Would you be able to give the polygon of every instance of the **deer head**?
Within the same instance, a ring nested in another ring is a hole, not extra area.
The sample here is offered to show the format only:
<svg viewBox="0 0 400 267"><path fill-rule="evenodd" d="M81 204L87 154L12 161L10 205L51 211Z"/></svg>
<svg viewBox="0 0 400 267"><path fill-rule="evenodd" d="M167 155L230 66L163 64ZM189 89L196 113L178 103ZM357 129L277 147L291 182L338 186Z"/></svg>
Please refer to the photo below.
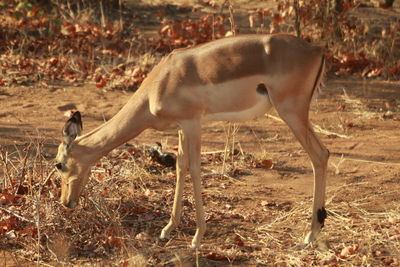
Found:
<svg viewBox="0 0 400 267"><path fill-rule="evenodd" d="M60 200L63 205L67 207L72 208L77 205L79 196L88 179L90 167L86 167L86 164L83 164L82 158L84 155L80 146L75 141L82 131L82 122L80 112L76 111L66 123L62 131L63 139L60 145L59 144L55 167L61 173L61 196Z"/></svg>

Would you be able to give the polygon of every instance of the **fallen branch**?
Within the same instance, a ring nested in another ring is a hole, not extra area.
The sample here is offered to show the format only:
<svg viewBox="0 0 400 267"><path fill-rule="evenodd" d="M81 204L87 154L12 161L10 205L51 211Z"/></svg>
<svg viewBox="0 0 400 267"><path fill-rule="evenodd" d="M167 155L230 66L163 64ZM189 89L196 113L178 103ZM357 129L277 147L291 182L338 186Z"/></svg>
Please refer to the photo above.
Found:
<svg viewBox="0 0 400 267"><path fill-rule="evenodd" d="M220 150L216 151L212 151L206 152L208 151L202 152L201 151L201 155L205 155L216 154L220 154L225 152L225 150Z"/></svg>
<svg viewBox="0 0 400 267"><path fill-rule="evenodd" d="M265 114L266 117L282 123L284 123L284 121L280 118L269 114Z"/></svg>
<svg viewBox="0 0 400 267"><path fill-rule="evenodd" d="M318 125L311 123L312 126L315 132L323 134L328 136L332 136L333 135L342 138L346 139L350 139L352 137L350 136L349 136L337 133L324 129Z"/></svg>
<svg viewBox="0 0 400 267"><path fill-rule="evenodd" d="M400 163L394 162L383 162L379 161L367 160L351 158L345 158L346 161L353 161L367 163L377 164L384 165L389 165L400 166ZM335 157L334 155L333 157Z"/></svg>
<svg viewBox="0 0 400 267"><path fill-rule="evenodd" d="M53 169L48 175L44 182L42 183L42 187L45 186L50 179L53 174L55 173L56 169Z"/></svg>

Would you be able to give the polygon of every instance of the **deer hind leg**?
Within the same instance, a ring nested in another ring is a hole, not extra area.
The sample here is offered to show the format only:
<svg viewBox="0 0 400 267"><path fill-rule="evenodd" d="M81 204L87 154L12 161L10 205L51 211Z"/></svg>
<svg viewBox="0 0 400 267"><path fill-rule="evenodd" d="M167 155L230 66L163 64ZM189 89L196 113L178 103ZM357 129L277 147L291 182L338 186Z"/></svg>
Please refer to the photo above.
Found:
<svg viewBox="0 0 400 267"><path fill-rule="evenodd" d="M187 172L188 164L188 144L187 139L181 130L178 131L179 140L177 160L176 169L177 176L175 193L173 206L170 220L168 224L162 230L160 235L160 239L165 239L169 238L170 233L179 225L182 212L182 199L185 177Z"/></svg>
<svg viewBox="0 0 400 267"><path fill-rule="evenodd" d="M327 164L329 156L329 152L316 136L309 122L308 116L309 102L305 104L300 104L305 102L298 100L295 105L290 105L290 108L286 109L282 106L278 106L277 110L281 117L287 124L301 144L309 156L312 164L314 175L314 182L313 203L311 228L304 241L307 244L315 240L324 224L324 221L327 215L325 208L325 199L326 177Z"/></svg>

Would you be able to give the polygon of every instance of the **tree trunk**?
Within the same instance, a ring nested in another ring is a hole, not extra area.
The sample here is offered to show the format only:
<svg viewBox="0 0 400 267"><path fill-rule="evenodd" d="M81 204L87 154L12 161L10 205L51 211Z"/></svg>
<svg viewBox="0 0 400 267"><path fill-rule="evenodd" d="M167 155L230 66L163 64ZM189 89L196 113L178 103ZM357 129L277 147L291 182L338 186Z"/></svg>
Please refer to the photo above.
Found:
<svg viewBox="0 0 400 267"><path fill-rule="evenodd" d="M294 0L293 3L295 14L295 25L294 25L297 37L301 37L300 19L299 10L299 5L298 0Z"/></svg>
<svg viewBox="0 0 400 267"><path fill-rule="evenodd" d="M334 3L333 10L335 14L334 19L334 35L335 39L340 40L342 39L342 33L338 22L339 14L343 12L343 0L334 0Z"/></svg>

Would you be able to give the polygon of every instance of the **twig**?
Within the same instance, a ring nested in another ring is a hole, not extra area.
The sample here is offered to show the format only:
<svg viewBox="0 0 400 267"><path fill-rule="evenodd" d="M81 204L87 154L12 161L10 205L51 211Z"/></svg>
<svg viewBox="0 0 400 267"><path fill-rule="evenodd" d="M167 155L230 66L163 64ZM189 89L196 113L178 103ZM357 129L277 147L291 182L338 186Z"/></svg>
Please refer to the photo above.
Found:
<svg viewBox="0 0 400 267"><path fill-rule="evenodd" d="M40 208L41 202L40 202L42 186L40 186L38 191L36 195L36 199L35 203L36 209L36 220L35 225L36 223L37 237L36 243L37 247L37 258L36 262L37 266L40 266L41 258L41 247L40 243L42 233L41 232L40 221L41 223Z"/></svg>
<svg viewBox="0 0 400 267"><path fill-rule="evenodd" d="M346 158L346 161L354 161L358 162L371 163L383 165L389 165L400 166L400 163L394 162L384 162L369 160L358 159L352 158Z"/></svg>
<svg viewBox="0 0 400 267"><path fill-rule="evenodd" d="M315 132L320 133L326 135L333 135L342 138L346 139L350 139L352 137L350 136L349 136L337 133L324 129L320 126L313 123L311 123L312 126ZM279 122L284 123L284 121L280 118L269 114L265 114L265 116Z"/></svg>
<svg viewBox="0 0 400 267"><path fill-rule="evenodd" d="M349 136L337 133L324 129L318 125L311 123L311 124L314 129L314 131L322 134L330 136L333 135L342 138L346 139L350 139L352 137L350 136Z"/></svg>
<svg viewBox="0 0 400 267"><path fill-rule="evenodd" d="M243 184L247 184L246 183L230 176L226 174L222 173L222 176L231 180L231 181Z"/></svg>
<svg viewBox="0 0 400 267"><path fill-rule="evenodd" d="M294 0L293 3L295 14L295 25L296 35L297 37L301 37L300 21L299 8L299 4L298 0Z"/></svg>
<svg viewBox="0 0 400 267"><path fill-rule="evenodd" d="M123 32L123 23L122 8L122 0L119 0L119 8L120 24L120 31Z"/></svg>
<svg viewBox="0 0 400 267"><path fill-rule="evenodd" d="M223 10L228 1L229 0L224 0L223 4L221 6L219 14L222 15L223 14Z"/></svg>
<svg viewBox="0 0 400 267"><path fill-rule="evenodd" d="M103 0L101 0L100 3L101 19L101 23L103 30L105 29L106 25L104 10L103 4Z"/></svg>
<svg viewBox="0 0 400 267"><path fill-rule="evenodd" d="M1 148L0 153L0 158L3 163L5 169L4 173L6 177L6 178L3 183L4 188L9 187L9 186L12 187L11 177L10 177L8 165L9 160L8 159L8 151ZM8 185L7 183L8 181Z"/></svg>
<svg viewBox="0 0 400 267"><path fill-rule="evenodd" d="M17 146L15 144L16 151L18 152L20 159L20 163L22 160L22 168L20 168L22 173L20 174L19 185L16 189L15 194L18 189L23 183L25 178L26 171L27 161L30 155L31 147L32 143L29 143L28 148L27 146L26 151L27 151L24 157L22 157L22 155L19 150Z"/></svg>
<svg viewBox="0 0 400 267"><path fill-rule="evenodd" d="M226 136L224 152L222 165L221 174L223 176L225 176L226 163L228 155L229 149L229 145L230 139L232 142L232 151L230 151L232 155L232 159L231 163L233 166L233 155L235 139L235 136L239 127L234 123L229 123L227 129L225 127L224 130Z"/></svg>
<svg viewBox="0 0 400 267"><path fill-rule="evenodd" d="M98 211L103 217L103 219L104 217L107 221L109 217L110 218L111 217L107 214L106 213L103 208L102 210L100 206L100 205L93 200L93 199L89 197L88 200L93 203L93 204Z"/></svg>
<svg viewBox="0 0 400 267"><path fill-rule="evenodd" d="M49 246L49 236L48 238L47 234L45 234L46 238L46 246L48 251L52 254L55 259L56 257L57 262L60 262L60 260L59 260L57 255Z"/></svg>
<svg viewBox="0 0 400 267"><path fill-rule="evenodd" d="M344 161L345 163L346 158L345 160L343 153L341 157L342 158L340 158L338 163L336 164L332 162L331 161L331 165L335 168L335 173L336 175L340 174L340 166Z"/></svg>
<svg viewBox="0 0 400 267"><path fill-rule="evenodd" d="M45 261L40 260L36 261L41 265L49 267L53 267L56 265L52 265L44 262ZM28 262L32 260L28 258L20 255L15 256L17 257L24 260L24 261L28 261Z"/></svg>
<svg viewBox="0 0 400 267"><path fill-rule="evenodd" d="M16 213L15 212L0 206L0 210L2 210L14 216L23 221L25 221L31 223L35 223L35 222L27 218L26 218L23 216Z"/></svg>
<svg viewBox="0 0 400 267"><path fill-rule="evenodd" d="M228 0L229 6L228 5L229 11L229 19L231 26L231 31L233 36L237 35L236 34L236 27L234 19L234 17L233 13L234 13L233 9L233 5L231 1L232 0Z"/></svg>
<svg viewBox="0 0 400 267"><path fill-rule="evenodd" d="M280 118L269 114L265 114L266 117L282 123L284 123L284 121Z"/></svg>
<svg viewBox="0 0 400 267"><path fill-rule="evenodd" d="M51 177L56 171L56 169L53 169L48 175L44 182L42 183L42 187L45 186Z"/></svg>
<svg viewBox="0 0 400 267"><path fill-rule="evenodd" d="M226 151L224 150L216 150L218 151L201 152L201 155L205 155L216 154L224 153Z"/></svg>

